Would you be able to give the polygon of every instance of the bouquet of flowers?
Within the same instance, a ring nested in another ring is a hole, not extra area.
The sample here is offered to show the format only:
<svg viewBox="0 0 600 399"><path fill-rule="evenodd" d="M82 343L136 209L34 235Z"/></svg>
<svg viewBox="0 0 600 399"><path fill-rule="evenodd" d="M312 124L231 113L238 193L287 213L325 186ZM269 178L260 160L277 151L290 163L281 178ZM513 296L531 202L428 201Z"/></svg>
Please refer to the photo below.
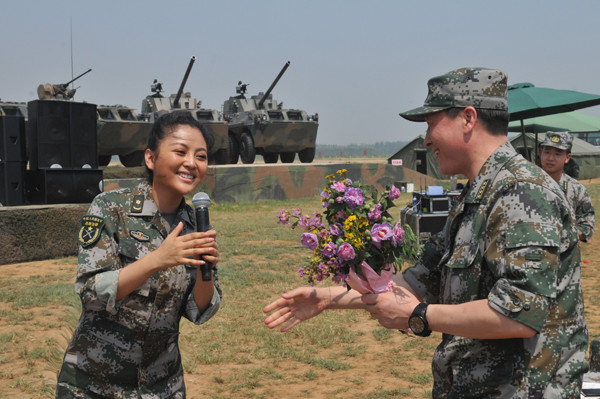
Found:
<svg viewBox="0 0 600 399"><path fill-rule="evenodd" d="M302 244L314 251L308 266L299 268L301 278L306 275L310 284L330 278L335 282L355 289L361 292L384 292L391 289L392 274L398 272L403 261L417 258L419 250L418 241L409 226L401 226L399 222L392 225L393 219L387 210L396 205L392 202L400 196L400 190L393 185L387 187L381 195L375 189L345 177L347 170L337 170L336 175L327 175L328 182L321 193L322 205L325 209L323 213L314 212L311 216L305 215L297 208L290 212L283 208L279 213L279 223L289 225L293 229L299 226L306 231L300 236Z"/></svg>

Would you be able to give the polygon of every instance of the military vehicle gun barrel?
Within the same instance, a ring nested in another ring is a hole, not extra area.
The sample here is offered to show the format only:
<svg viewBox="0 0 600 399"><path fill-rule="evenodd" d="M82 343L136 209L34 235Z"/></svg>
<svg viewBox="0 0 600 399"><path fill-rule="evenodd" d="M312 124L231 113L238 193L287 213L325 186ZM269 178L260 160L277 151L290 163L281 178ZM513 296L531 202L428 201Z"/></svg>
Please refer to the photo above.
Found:
<svg viewBox="0 0 600 399"><path fill-rule="evenodd" d="M180 86L173 103L173 108L179 108L180 106L179 101L183 91L185 85L189 75L192 67L197 57L193 56L192 56L189 63L186 71Z"/></svg>
<svg viewBox="0 0 600 399"><path fill-rule="evenodd" d="M66 83L63 84L64 87L66 87L83 76L92 71L91 67L90 69L89 69L83 73L76 77Z"/></svg>
<svg viewBox="0 0 600 399"><path fill-rule="evenodd" d="M262 98L258 104L258 109L261 109L265 101L268 97L273 89L278 82L289 66L291 61L287 61L287 62L279 73Z"/></svg>
<svg viewBox="0 0 600 399"><path fill-rule="evenodd" d="M91 67L85 72L65 83L61 84L43 84L39 85L37 90L39 99L51 99L70 100L75 96L76 89L69 90L68 86L76 80L80 78L86 74L92 71Z"/></svg>

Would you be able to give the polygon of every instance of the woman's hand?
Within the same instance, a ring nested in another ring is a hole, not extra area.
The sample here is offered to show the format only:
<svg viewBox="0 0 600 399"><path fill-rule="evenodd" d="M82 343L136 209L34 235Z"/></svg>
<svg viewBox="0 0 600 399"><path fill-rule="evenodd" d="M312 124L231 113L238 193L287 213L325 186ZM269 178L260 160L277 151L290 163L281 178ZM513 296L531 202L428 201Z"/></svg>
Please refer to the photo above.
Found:
<svg viewBox="0 0 600 399"><path fill-rule="evenodd" d="M160 269L171 267L183 264L187 264L195 266L199 266L209 262L215 265L218 261L218 245L215 240L216 236L216 232L212 230L205 232L195 232L183 235L180 235L183 229L183 224L181 221L166 238L163 242L154 252L154 256L158 262Z"/></svg>

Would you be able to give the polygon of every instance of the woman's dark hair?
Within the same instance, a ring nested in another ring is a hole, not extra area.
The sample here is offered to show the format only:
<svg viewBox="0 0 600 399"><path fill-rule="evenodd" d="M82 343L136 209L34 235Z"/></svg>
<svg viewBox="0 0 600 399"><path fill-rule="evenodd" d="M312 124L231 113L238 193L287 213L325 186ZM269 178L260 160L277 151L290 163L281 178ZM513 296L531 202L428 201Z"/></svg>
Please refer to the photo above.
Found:
<svg viewBox="0 0 600 399"><path fill-rule="evenodd" d="M206 142L209 153L214 143L214 137L209 133L207 134L202 128L198 120L194 118L190 112L186 111L174 111L161 115L154 123L150 131L146 147L146 149L149 149L158 156L158 149L161 141L175 131L179 125L187 125L191 127L196 128L202 133L203 137ZM146 164L147 179L151 183L153 179L153 173Z"/></svg>
<svg viewBox="0 0 600 399"><path fill-rule="evenodd" d="M509 115L507 111L476 108L478 118L486 129L493 135L507 135L508 131ZM456 118L458 115L464 108L455 108L457 107L445 110L446 115L452 119Z"/></svg>

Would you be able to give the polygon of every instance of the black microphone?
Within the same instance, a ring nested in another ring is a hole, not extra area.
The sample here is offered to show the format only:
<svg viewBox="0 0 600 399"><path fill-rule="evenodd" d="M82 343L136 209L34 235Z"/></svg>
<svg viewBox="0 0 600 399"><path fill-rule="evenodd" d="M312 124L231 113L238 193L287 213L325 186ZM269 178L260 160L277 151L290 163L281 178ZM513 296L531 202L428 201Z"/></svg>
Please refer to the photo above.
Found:
<svg viewBox="0 0 600 399"><path fill-rule="evenodd" d="M196 228L198 232L205 232L210 229L209 214L208 208L210 205L210 199L207 193L199 192L193 196L192 202L195 208ZM203 281L210 281L212 278L212 263L207 262L200 267Z"/></svg>

